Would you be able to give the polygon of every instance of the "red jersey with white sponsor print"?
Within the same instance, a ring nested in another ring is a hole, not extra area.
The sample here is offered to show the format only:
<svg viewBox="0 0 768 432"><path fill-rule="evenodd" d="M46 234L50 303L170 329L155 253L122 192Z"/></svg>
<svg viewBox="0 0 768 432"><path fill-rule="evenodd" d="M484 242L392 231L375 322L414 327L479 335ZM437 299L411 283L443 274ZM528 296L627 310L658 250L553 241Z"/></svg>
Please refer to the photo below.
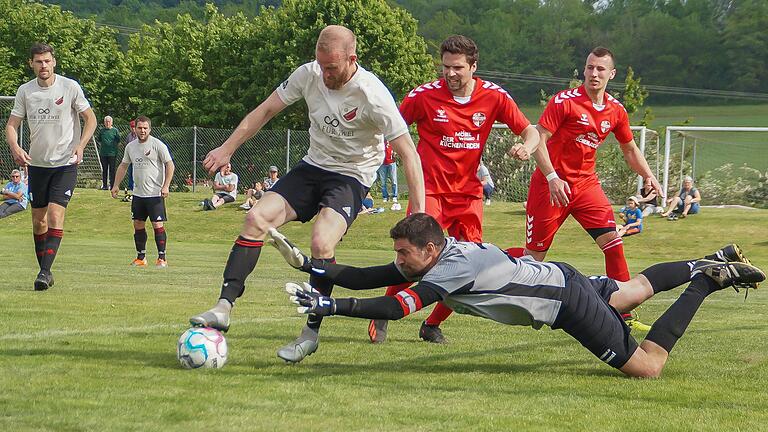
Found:
<svg viewBox="0 0 768 432"><path fill-rule="evenodd" d="M626 110L620 102L606 93L602 109L596 108L585 91L584 86L559 92L549 101L539 121L539 125L552 132L552 137L548 140L547 147L553 166L560 177L571 185L590 180L597 181L595 170L595 162L597 149L612 130L619 143L629 143L633 138ZM533 176L544 178L538 167Z"/></svg>
<svg viewBox="0 0 768 432"><path fill-rule="evenodd" d="M480 158L494 121L506 123L513 132L518 135L530 124L509 94L498 85L475 77L475 86L469 101L463 104L455 100L443 79L421 85L410 92L404 99L399 110L408 124L416 122L419 136L417 151L420 156L424 174L425 189L427 194L442 194L451 193L482 197L482 185L476 175Z"/></svg>

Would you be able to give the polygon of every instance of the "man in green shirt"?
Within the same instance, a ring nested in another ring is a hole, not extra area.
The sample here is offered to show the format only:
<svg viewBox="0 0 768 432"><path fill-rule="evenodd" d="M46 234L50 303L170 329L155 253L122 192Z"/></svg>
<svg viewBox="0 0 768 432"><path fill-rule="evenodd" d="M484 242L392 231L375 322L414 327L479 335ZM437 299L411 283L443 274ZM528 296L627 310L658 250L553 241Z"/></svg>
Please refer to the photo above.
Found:
<svg viewBox="0 0 768 432"><path fill-rule="evenodd" d="M114 184L115 176L116 158L119 144L121 140L119 131L113 127L113 118L107 115L104 119L104 126L99 132L97 138L102 169L102 185L101 190L110 190Z"/></svg>

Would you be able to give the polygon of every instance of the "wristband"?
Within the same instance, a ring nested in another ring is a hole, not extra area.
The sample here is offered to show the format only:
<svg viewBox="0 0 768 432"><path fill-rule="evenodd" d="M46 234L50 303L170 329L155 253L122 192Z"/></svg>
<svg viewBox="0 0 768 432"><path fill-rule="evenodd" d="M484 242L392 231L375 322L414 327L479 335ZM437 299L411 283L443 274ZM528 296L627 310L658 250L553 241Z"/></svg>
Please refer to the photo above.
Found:
<svg viewBox="0 0 768 432"><path fill-rule="evenodd" d="M546 176L546 180L549 182L557 178L558 179L560 178L554 170L553 172L549 174Z"/></svg>

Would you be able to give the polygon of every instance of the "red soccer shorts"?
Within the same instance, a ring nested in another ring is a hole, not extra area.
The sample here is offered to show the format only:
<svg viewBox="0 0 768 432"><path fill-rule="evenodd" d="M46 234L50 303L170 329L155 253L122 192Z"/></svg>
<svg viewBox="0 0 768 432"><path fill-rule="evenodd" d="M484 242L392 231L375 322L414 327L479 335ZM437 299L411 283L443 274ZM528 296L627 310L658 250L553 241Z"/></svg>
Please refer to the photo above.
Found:
<svg viewBox="0 0 768 432"><path fill-rule="evenodd" d="M572 214L584 229L603 228L615 228L616 224L614 219L613 210L608 199L600 186L597 182L576 186L571 186L571 200L567 207L557 207L550 204L550 197L548 183L533 180L530 185L526 210L526 249L534 251L545 251L549 249L556 233L567 217Z"/></svg>
<svg viewBox="0 0 768 432"><path fill-rule="evenodd" d="M482 226L483 202L481 198L466 195L452 194L443 194L441 195L426 195L425 212L435 218L443 229L447 231L448 235L464 241L477 242L482 242ZM411 215L411 211L409 206L407 214Z"/></svg>

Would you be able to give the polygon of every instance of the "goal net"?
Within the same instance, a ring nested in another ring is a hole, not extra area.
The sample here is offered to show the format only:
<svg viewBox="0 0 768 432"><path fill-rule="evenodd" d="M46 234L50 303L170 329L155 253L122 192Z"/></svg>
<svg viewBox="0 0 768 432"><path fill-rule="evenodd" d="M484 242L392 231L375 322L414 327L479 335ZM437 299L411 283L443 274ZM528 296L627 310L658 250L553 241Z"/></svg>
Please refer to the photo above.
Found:
<svg viewBox="0 0 768 432"><path fill-rule="evenodd" d="M98 151L93 137L84 152L84 157L82 162L78 169L78 187L97 187L101 185L101 164L99 159ZM10 171L17 167L11 155L4 131L13 107L15 98L12 96L0 96L0 128L2 128L2 144L0 147L0 179L5 179L9 176ZM19 131L19 138L20 144L25 151L29 151L30 140L29 142L30 133L27 122L23 121Z"/></svg>
<svg viewBox="0 0 768 432"><path fill-rule="evenodd" d="M503 200L521 202L527 199L530 178L536 166L534 161L518 161L508 156L506 151L522 139L514 135L505 124L495 124L485 147L483 159L490 172L496 187L494 195ZM638 192L643 182L627 165L620 148L612 133L598 149L597 170L603 189L611 201L617 204L623 203L627 197ZM658 134L653 130L640 126L632 126L635 141L645 156L651 168L658 178L663 167L663 153Z"/></svg>
<svg viewBox="0 0 768 432"><path fill-rule="evenodd" d="M690 175L694 180L694 184L701 193L703 205L741 205L764 208L768 207L768 127L701 127L685 126L675 127L669 126L666 131L663 185L669 197L677 194L685 177Z"/></svg>

